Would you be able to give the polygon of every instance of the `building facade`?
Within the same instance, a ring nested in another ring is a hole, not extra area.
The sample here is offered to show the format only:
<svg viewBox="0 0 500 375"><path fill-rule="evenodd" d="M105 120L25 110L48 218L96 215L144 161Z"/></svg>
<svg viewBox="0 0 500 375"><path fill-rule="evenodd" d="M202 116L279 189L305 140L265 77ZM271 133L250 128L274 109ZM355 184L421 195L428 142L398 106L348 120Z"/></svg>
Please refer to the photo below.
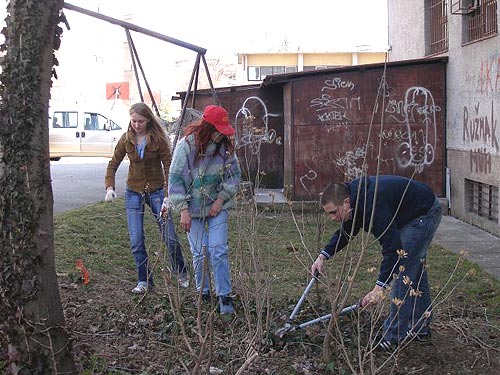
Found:
<svg viewBox="0 0 500 375"><path fill-rule="evenodd" d="M499 11L496 0L408 0L404 1L388 0L389 26L389 62L433 56L448 56L446 84L446 144L447 192L451 214L465 221L500 236L498 200L500 183L500 132L497 119L500 108L500 58L498 28Z"/></svg>
<svg viewBox="0 0 500 375"><path fill-rule="evenodd" d="M370 47L369 49L359 50L349 50L321 52L310 51L310 52L243 52L238 53L238 63L236 79L238 85L251 84L261 81L267 76L270 75L311 71L332 68L384 62L386 57L385 50Z"/></svg>

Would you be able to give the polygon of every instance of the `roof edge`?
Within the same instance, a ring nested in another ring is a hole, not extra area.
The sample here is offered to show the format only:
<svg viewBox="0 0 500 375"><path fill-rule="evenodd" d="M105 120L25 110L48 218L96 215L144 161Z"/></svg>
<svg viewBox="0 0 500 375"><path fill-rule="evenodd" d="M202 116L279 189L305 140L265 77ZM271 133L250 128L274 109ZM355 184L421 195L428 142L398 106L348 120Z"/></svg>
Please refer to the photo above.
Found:
<svg viewBox="0 0 500 375"><path fill-rule="evenodd" d="M448 56L443 56L439 57L425 58L406 60L401 60L390 62L386 62L347 66L317 70L313 71L289 73L272 75L267 76L261 83L261 87L271 86L275 84L282 84L290 81L296 79L307 77L323 75L326 73L332 73L349 72L359 70L359 71L377 69L387 66L388 67L395 67L417 64L428 64L440 62L447 63L448 61Z"/></svg>

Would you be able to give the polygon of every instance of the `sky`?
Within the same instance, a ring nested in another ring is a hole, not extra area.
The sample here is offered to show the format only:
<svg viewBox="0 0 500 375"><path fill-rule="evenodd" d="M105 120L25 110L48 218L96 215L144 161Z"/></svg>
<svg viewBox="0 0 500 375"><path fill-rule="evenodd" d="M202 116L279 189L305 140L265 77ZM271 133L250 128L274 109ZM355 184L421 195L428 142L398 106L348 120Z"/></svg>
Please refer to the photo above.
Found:
<svg viewBox="0 0 500 375"><path fill-rule="evenodd" d="M367 45L382 47L387 46L387 0L318 0L296 6L293 2L280 0L254 0L247 2L228 0L186 0L182 1L152 0L70 0L69 3L102 13L117 19L123 19L127 13L133 16L133 23L175 38L207 49L209 53L228 53L257 48L265 42L272 45L286 42L294 46L298 45L302 48L326 49L352 47ZM75 12L67 11L67 16Z"/></svg>
<svg viewBox="0 0 500 375"><path fill-rule="evenodd" d="M387 48L387 0L318 0L297 6L288 0L254 0L247 2L228 0L184 0L178 1L158 0L69 0L68 3L88 9L121 20L131 17L130 22L140 26L207 49L207 57L242 52L276 49L286 45L295 52L300 48L302 50L329 51L337 49L363 49L363 46L373 46L382 50ZM87 38L92 34L94 29L100 29L105 22L68 10L64 12L74 29L84 30ZM7 2L3 0L3 14Z"/></svg>
<svg viewBox="0 0 500 375"><path fill-rule="evenodd" d="M247 2L228 0L183 0L179 1L163 0L70 0L66 2L116 19L123 20L170 37L207 49L206 60L218 58L235 63L237 53L289 51L316 52L366 50L371 48L381 51L387 50L387 0L318 0L298 6L288 0L254 0ZM59 79L54 83L54 87L66 86L62 96L77 100L69 90L88 86L77 95L88 101L106 96L96 87L101 87L103 82L123 82L124 54L131 55L127 47L124 29L104 21L66 9L65 13L71 29L63 28L62 43L59 52L64 58L57 70ZM174 94L179 85L179 75L187 73L179 70L180 62L187 62L188 77L194 64L197 53L163 41L132 32L132 36L145 71L155 87L167 92L166 87ZM5 0L1 9L5 14ZM90 93L97 92L92 99Z"/></svg>

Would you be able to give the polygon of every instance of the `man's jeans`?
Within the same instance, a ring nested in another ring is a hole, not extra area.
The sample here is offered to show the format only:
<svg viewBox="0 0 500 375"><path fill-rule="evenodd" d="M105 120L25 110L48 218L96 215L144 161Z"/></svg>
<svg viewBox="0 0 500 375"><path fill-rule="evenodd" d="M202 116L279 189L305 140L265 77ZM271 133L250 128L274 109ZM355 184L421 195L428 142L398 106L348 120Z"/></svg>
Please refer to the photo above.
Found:
<svg viewBox="0 0 500 375"><path fill-rule="evenodd" d="M384 323L384 339L395 343L403 341L408 333L419 334L428 334L430 330L429 325L431 321L431 298L426 267L427 252L437 228L441 220L442 212L440 204L437 198L426 215L416 218L401 229L400 233L403 247L408 256L400 258L399 269L403 266L404 270L399 273L399 277L393 281L390 299L390 314ZM395 301L403 301L402 305L398 307Z"/></svg>
<svg viewBox="0 0 500 375"><path fill-rule="evenodd" d="M127 217L131 251L137 268L139 282L147 282L153 286L153 278L148 262L148 255L145 247L144 226L143 228L145 203L149 206L153 214L157 221L162 237L163 241L167 247L170 261L173 273L177 275L187 275L187 270L185 266L180 244L176 233L174 223L169 211L167 219L163 218L160 213L164 197L164 190L163 188L153 192L140 194L128 189L125 192L125 205L127 213Z"/></svg>
<svg viewBox="0 0 500 375"><path fill-rule="evenodd" d="M191 228L188 237L193 257L193 264L196 280L196 287L199 292L200 288L204 294L209 292L209 281L210 273L207 268L204 271L204 250L208 259L210 259L210 263L214 276L216 292L217 296L224 296L231 293L231 288L230 269L228 257L228 211L222 210L217 216L204 218L192 218L191 223ZM204 283L201 282L204 275Z"/></svg>

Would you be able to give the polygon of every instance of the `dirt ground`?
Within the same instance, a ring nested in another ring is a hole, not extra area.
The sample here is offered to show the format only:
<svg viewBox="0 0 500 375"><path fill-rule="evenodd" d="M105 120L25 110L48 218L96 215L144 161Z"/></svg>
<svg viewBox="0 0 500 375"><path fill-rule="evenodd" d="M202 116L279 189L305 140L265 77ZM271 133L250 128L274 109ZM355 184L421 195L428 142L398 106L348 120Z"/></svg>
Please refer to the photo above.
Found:
<svg viewBox="0 0 500 375"><path fill-rule="evenodd" d="M66 277L59 277L60 289L67 325L73 339L72 346L81 374L305 374L341 374L360 373L354 336L350 333L356 328L353 320L347 317L340 322L346 351L354 362L351 370L342 357L340 344L332 344L332 359L326 364L322 358L324 325L316 325L280 339L273 333L284 324L296 301L282 301L280 306L271 306L273 325L253 332L249 327L248 304L244 306L236 299L237 314L230 318L221 316L208 305L204 305L199 316L196 301L197 296L193 287L181 291L179 303L182 308L182 324L173 312L172 305L165 288L161 287L143 298L131 294L132 283L108 274L93 274L93 280L87 286L73 283ZM470 313L466 309L448 307L435 312L432 343L411 343L393 357L378 353L363 365L364 373L403 374L484 374L497 374L500 367L500 334L498 324L493 324L488 317ZM259 317L254 315L255 322L259 323ZM381 371L375 370L385 363Z"/></svg>

